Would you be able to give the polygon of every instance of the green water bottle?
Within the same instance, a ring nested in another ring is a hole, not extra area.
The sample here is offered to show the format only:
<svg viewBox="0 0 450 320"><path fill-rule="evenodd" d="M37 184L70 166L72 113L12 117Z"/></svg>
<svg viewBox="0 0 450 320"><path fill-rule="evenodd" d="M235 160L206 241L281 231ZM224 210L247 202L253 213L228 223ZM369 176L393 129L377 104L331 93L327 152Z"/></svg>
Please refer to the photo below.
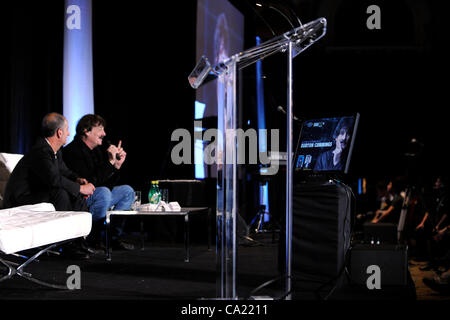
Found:
<svg viewBox="0 0 450 320"><path fill-rule="evenodd" d="M151 185L148 196L149 202L151 204L158 204L160 200L161 194L159 188L159 181L155 181L157 180L151 182Z"/></svg>

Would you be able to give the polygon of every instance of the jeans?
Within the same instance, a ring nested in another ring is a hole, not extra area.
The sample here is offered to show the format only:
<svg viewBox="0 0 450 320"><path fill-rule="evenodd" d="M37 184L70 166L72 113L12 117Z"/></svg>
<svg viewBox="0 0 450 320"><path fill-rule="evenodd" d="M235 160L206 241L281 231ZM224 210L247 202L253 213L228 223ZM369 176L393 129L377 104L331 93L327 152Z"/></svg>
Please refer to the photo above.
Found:
<svg viewBox="0 0 450 320"><path fill-rule="evenodd" d="M111 192L107 187L100 187L96 188L93 194L87 200L87 204L92 215L93 221L94 223L100 220L105 219L107 211L112 207L114 207L113 210L129 210L134 200L134 189L130 186L124 185L114 187Z"/></svg>
<svg viewBox="0 0 450 320"><path fill-rule="evenodd" d="M105 221L106 213L112 206L114 210L129 210L135 198L134 189L128 185L121 185L113 188L111 192L108 187L100 187L96 188L93 194L87 199L87 203L89 210L92 215L93 226L103 225ZM123 230L123 222L122 227L115 230L116 235L120 235ZM98 233L93 230L93 233Z"/></svg>

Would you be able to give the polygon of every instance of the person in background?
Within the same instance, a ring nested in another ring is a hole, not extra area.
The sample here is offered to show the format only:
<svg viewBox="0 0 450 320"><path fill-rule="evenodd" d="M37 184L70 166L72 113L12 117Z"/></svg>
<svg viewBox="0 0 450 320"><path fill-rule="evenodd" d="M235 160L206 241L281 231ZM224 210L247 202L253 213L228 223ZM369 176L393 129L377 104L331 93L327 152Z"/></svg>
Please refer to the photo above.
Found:
<svg viewBox="0 0 450 320"><path fill-rule="evenodd" d="M429 231L427 241L428 239L429 262L427 266L421 268L421 270L436 270L440 267L445 267L449 265L450 256L449 252L450 238L450 222L448 218L449 213L448 204L448 191L446 187L445 178L441 176L437 176L433 183L433 187L431 191L426 197L429 209L423 220L417 227L418 230L423 230L428 226Z"/></svg>
<svg viewBox="0 0 450 320"><path fill-rule="evenodd" d="M398 223L400 216L400 212L402 208L403 199L399 192L398 182L392 180L387 184L385 193L381 199L381 207L375 212L375 216L371 221L372 223L387 222L394 223Z"/></svg>

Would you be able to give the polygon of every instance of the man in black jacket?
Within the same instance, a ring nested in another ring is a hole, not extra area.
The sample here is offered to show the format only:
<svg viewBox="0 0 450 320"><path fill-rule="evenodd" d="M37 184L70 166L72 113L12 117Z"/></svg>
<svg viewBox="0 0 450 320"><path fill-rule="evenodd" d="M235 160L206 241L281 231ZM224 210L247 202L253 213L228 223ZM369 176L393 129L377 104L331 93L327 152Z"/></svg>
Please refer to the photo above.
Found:
<svg viewBox="0 0 450 320"><path fill-rule="evenodd" d="M116 146L109 144L102 149L103 140L106 135L105 130L105 121L102 117L93 114L89 114L82 117L79 121L76 128L76 135L73 141L63 149L64 160L69 168L79 175L84 177L96 187L92 196L87 199L89 209L93 216L93 222L98 236L99 236L105 220L107 210L111 208L115 210L129 210L134 199L134 191L132 187L128 185L118 185L119 179L120 169L126 158L126 153L121 146L121 142ZM119 247L131 250L132 246L121 241L114 241ZM122 233L122 229L118 228L116 237ZM99 239L92 238L93 242L99 242Z"/></svg>
<svg viewBox="0 0 450 320"><path fill-rule="evenodd" d="M57 211L88 211L88 206L85 198L91 196L95 189L94 185L67 168L63 160L60 148L65 144L69 135L67 119L58 113L49 113L43 118L41 127L43 136L38 139L36 143L29 152L25 154L15 167L8 180L5 192L5 208L44 202L52 203ZM83 239L63 245L62 252L63 256L78 259L89 259L89 253L95 252L85 244Z"/></svg>
<svg viewBox="0 0 450 320"><path fill-rule="evenodd" d="M50 113L45 116L42 122L42 131L43 137L38 139L36 143L33 147L18 163L9 177L5 192L5 208L44 202L48 202L53 204L58 211L87 211L87 204L84 197L92 195L95 189L94 185L88 182L67 168L63 160L60 148L65 144L69 134L67 121L64 116L57 113Z"/></svg>

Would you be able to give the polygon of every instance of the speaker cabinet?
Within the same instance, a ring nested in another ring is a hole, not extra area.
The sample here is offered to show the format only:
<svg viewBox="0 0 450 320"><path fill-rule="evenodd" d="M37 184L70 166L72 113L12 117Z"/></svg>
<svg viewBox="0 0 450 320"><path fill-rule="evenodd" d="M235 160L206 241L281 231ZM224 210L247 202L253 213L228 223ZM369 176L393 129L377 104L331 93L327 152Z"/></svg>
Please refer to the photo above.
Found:
<svg viewBox="0 0 450 320"><path fill-rule="evenodd" d="M328 283L342 275L346 261L346 255L350 245L351 229L351 213L352 203L351 190L345 185L333 183L326 183L322 184L295 184L293 191L293 226L292 249L292 272L295 281L310 281L318 283Z"/></svg>
<svg viewBox="0 0 450 320"><path fill-rule="evenodd" d="M379 272L381 287L388 286L407 286L408 270L407 247L403 245L398 245L386 244L378 245L358 244L353 247L351 251L350 271L351 279L353 283L366 286L368 278L372 276L376 272L373 267L369 268L371 266L375 266L378 268Z"/></svg>
<svg viewBox="0 0 450 320"><path fill-rule="evenodd" d="M369 244L373 241L376 245L377 241L380 244L398 244L397 237L397 225L393 223L378 223L376 224L368 222L363 225L365 243Z"/></svg>

